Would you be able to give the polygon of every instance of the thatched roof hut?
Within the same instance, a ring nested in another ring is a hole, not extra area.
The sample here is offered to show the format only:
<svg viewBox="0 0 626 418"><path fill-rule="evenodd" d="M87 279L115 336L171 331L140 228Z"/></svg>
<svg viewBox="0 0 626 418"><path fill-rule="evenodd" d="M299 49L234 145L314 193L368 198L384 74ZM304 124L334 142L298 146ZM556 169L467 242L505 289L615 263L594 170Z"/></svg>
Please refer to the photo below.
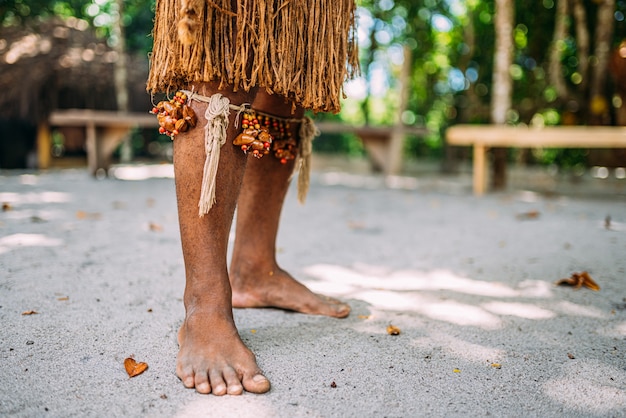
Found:
<svg viewBox="0 0 626 418"><path fill-rule="evenodd" d="M65 19L55 18L22 26L0 27L0 135L0 157L16 150L20 146L19 141L32 149L34 140L34 128L54 110L71 108L105 110L117 110L114 77L114 69L118 53L108 46L105 39L97 37L87 22L74 18ZM126 56L129 104L130 111L146 111L151 108L150 99L145 90L145 82L148 70L148 60L146 56ZM0 168L11 166L5 162L0 161ZM12 128L7 133L7 126Z"/></svg>

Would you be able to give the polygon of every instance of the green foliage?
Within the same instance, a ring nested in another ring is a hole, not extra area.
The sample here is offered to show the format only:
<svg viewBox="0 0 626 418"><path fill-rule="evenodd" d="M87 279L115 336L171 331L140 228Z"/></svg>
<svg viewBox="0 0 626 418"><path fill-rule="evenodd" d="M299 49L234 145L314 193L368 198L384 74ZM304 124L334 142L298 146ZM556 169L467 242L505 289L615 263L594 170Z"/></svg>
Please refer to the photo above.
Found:
<svg viewBox="0 0 626 418"><path fill-rule="evenodd" d="M63 18L74 17L85 20L92 26L101 37L108 38L110 42L116 42L112 37L112 25L119 15L118 5L115 0L93 0L89 1L79 0L3 0L0 4L0 25L4 26L17 25L27 25L32 21L58 16ZM151 33L154 15L154 0L123 0L124 9L122 13L122 26L124 27L127 50L132 53L147 54L152 46Z"/></svg>
<svg viewBox="0 0 626 418"><path fill-rule="evenodd" d="M399 118L404 124L427 126L431 132L426 138L408 138L405 150L408 156L441 155L443 130L451 123L464 122L488 123L491 98L494 45L495 0L361 0L359 11L359 40L363 75L361 79L348 85L349 97L344 103L340 118L347 123L358 124L389 125L397 123ZM561 103L548 77L549 48L555 27L556 0L540 0L533 3L514 1L516 20L513 39L514 63L510 72L514 80L513 107L507 117L512 124L536 122L547 124L576 123L583 119L568 120L574 112L588 107L589 98L582 94L573 102ZM0 25L27 25L31 21L55 15L66 17L73 16L86 21L102 36L114 43L112 25L119 15L117 0L0 0ZM124 0L122 17L127 49L131 52L146 55L150 50L155 0ZM573 33L561 44L563 69L568 87L575 92L582 81L579 69L577 41ZM361 143L351 135L339 135L332 138L320 138L315 144L315 149L355 154L364 153ZM402 67L404 47L411 51L411 71L409 79L407 109L399 116L400 89L399 80ZM626 0L617 0L614 16L616 22L614 44L626 38ZM546 152L536 159L541 162L570 164L570 158L582 160L580 155ZM598 5L596 1L584 1L589 32L592 44ZM607 99L611 102L611 92L607 91Z"/></svg>
<svg viewBox="0 0 626 418"><path fill-rule="evenodd" d="M359 120L374 124L393 124L398 93L396 88L400 64L394 57L401 46L408 46L413 52L408 109L402 115L403 123L426 125L432 133L425 138L409 138L405 148L407 156L441 155L442 132L450 123L489 123L494 52L494 32L495 0L366 0L362 2L360 37L367 96L359 100L360 106L348 105L345 114L347 120ZM541 0L530 7L528 2L514 2L516 21L513 36L514 63L509 72L514 80L513 107L507 114L509 123L514 124L535 122L550 125L584 122L582 110L588 107L589 98L582 94L574 101L560 103L548 77L549 53L554 32L556 9L555 0ZM581 82L578 59L578 48L572 21L571 36L563 42L561 56L565 78L569 88L575 92ZM567 149L544 153L536 161L547 164L554 163L573 165L584 162L585 154ZM616 22L614 44L626 38L626 0L618 0L614 16ZM598 2L583 2L586 13L591 44L593 48ZM381 80L375 75L383 67L388 75L385 93L376 94L376 85ZM363 115L358 117L353 113L357 107ZM611 93L607 91L607 101L611 103ZM578 112L578 116L573 120L573 112Z"/></svg>

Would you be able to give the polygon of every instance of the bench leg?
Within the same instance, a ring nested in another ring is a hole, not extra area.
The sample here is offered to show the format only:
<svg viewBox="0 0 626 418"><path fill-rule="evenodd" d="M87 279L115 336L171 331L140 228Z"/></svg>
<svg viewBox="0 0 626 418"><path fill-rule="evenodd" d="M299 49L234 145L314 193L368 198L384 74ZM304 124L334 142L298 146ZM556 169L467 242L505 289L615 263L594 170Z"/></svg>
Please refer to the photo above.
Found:
<svg viewBox="0 0 626 418"><path fill-rule="evenodd" d="M89 122L86 127L86 141L87 155L88 169L91 175L95 175L98 168L98 151L97 135L95 123Z"/></svg>
<svg viewBox="0 0 626 418"><path fill-rule="evenodd" d="M487 151L487 147L482 144L474 144L473 173L473 187L474 195L479 196L484 195L486 188L487 164L486 155Z"/></svg>

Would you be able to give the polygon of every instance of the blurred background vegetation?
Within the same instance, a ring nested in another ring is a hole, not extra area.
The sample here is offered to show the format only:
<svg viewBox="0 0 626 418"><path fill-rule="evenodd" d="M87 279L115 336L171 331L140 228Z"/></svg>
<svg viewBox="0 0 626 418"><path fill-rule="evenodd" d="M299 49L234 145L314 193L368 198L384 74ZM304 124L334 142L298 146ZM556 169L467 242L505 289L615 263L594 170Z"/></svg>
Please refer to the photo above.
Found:
<svg viewBox="0 0 626 418"><path fill-rule="evenodd" d="M362 75L346 84L347 97L340 115L318 115L319 120L335 120L351 124L392 125L399 123L429 128L426 136L408 136L404 144L404 157L443 159L448 153L441 135L447 126L457 123L489 123L493 76L495 0L361 0L359 4L358 27ZM30 133L50 110L70 107L146 111L152 106L144 87L150 49L154 0L2 0L0 7L0 86L4 92L0 104L5 111L0 116L0 129L6 139L0 138L0 152L8 153L6 125ZM626 123L622 114L622 94L626 89L626 46L620 44L626 37L626 0L539 0L530 2L510 1L515 17L511 46L515 59L509 71L514 83L512 108L507 112L507 123L555 125L564 124L616 125ZM588 151L583 150L546 150L520 154L513 150L508 157L532 163L571 166L587 164ZM315 145L318 151L363 155L363 146L353 134L334 134L320 138ZM151 152L148 145L170 140L153 133L142 132L135 135L131 143L137 156ZM128 99L121 98L111 87L122 89L112 75L121 54L127 57L123 62L129 73L121 81L128 90ZM40 76L26 74L19 64L42 69ZM64 22L70 35L64 34L50 22ZM62 152L72 152L67 145ZM15 136L9 140L15 146Z"/></svg>

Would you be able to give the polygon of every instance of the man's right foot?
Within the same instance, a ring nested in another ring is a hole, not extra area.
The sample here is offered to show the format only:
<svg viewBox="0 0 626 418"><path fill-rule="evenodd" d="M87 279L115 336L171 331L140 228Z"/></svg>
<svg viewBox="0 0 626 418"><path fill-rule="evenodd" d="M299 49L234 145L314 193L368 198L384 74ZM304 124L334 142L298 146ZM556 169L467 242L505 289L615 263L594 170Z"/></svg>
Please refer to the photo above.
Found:
<svg viewBox="0 0 626 418"><path fill-rule="evenodd" d="M270 382L262 373L258 366L254 355L241 340L232 319L221 317L213 319L214 314L201 313L196 310L193 314L187 316L178 333L179 351L177 359L177 374L186 388L195 388L197 392L205 394L224 395L239 395L246 391L254 393L263 393L270 390Z"/></svg>

